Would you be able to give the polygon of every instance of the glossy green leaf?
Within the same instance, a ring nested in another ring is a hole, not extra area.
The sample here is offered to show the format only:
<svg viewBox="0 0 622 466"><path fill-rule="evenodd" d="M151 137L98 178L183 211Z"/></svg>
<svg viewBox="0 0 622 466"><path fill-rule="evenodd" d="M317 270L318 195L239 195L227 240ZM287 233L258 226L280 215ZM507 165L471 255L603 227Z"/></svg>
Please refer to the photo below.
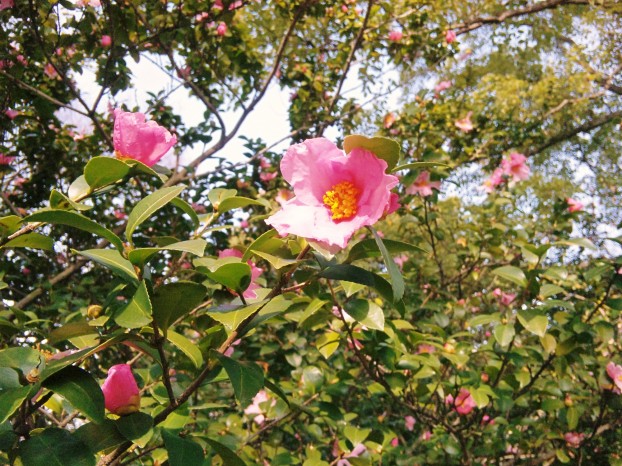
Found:
<svg viewBox="0 0 622 466"><path fill-rule="evenodd" d="M171 466L203 465L204 457L203 450L200 445L187 438L182 438L178 435L166 429L162 429L162 436L164 440L165 447L168 453L168 464Z"/></svg>
<svg viewBox="0 0 622 466"><path fill-rule="evenodd" d="M153 317L160 328L164 331L177 320L188 313L202 302L208 290L202 285L197 283L186 281L179 281L159 286L155 289L152 298Z"/></svg>
<svg viewBox="0 0 622 466"><path fill-rule="evenodd" d="M207 242L201 238L192 240L177 242L162 247L144 248L135 249L129 252L128 257L129 261L140 268L158 252L170 250L173 251L187 252L202 258Z"/></svg>
<svg viewBox="0 0 622 466"><path fill-rule="evenodd" d="M31 396L34 388L37 387L30 385L29 385L18 388L0 391L0 424L8 420L18 409L24 400Z"/></svg>
<svg viewBox="0 0 622 466"><path fill-rule="evenodd" d="M198 259L193 262L198 271L205 274L211 279L216 282L223 285L228 288L237 292L241 292L247 289L251 282L251 268L246 262L240 262L239 258L233 257L221 258L223 259L206 258Z"/></svg>
<svg viewBox="0 0 622 466"><path fill-rule="evenodd" d="M221 214L238 208L245 207L252 205L257 205L262 206L269 209L271 206L268 200L262 199L252 199L243 197L235 196L224 198L219 204L216 209Z"/></svg>
<svg viewBox="0 0 622 466"><path fill-rule="evenodd" d="M515 330L513 325L506 324L508 325L498 325L494 328L493 333L495 339L499 345L503 347L507 347L511 342L515 335Z"/></svg>
<svg viewBox="0 0 622 466"><path fill-rule="evenodd" d="M66 210L71 209L80 211L84 211L92 209L92 206L87 205L82 203L75 202L60 192L54 189L52 189L49 200L50 208L55 209L59 209Z"/></svg>
<svg viewBox="0 0 622 466"><path fill-rule="evenodd" d="M171 204L181 210L189 216L195 228L199 226L200 222L199 218L196 212L189 203L184 200L180 198L176 197L171 202Z"/></svg>
<svg viewBox="0 0 622 466"><path fill-rule="evenodd" d="M315 314L318 310L322 309L330 301L321 300L315 297L307 306L298 320L298 324L301 325L310 317Z"/></svg>
<svg viewBox="0 0 622 466"><path fill-rule="evenodd" d="M215 352L218 359L227 373L232 384L236 398L243 408L251 404L253 398L264 385L264 375L262 369L256 364L249 362L240 362Z"/></svg>
<svg viewBox="0 0 622 466"><path fill-rule="evenodd" d="M131 414L121 417L115 421L116 426L119 431L127 440L134 441L139 439L149 432L149 431L153 426L153 418L146 413L136 412Z"/></svg>
<svg viewBox="0 0 622 466"><path fill-rule="evenodd" d="M577 246L584 248L596 251L598 248L593 242L586 238L571 238L567 240L558 241L552 244L556 245Z"/></svg>
<svg viewBox="0 0 622 466"><path fill-rule="evenodd" d="M132 235L136 228L157 211L173 200L176 197L185 189L185 186L174 186L172 187L162 188L147 196L137 203L133 210L129 213L125 235L128 242L132 243Z"/></svg>
<svg viewBox="0 0 622 466"><path fill-rule="evenodd" d="M529 331L541 337L545 335L547 328L548 324L548 320L547 315L534 310L519 310L517 316L520 323Z"/></svg>
<svg viewBox="0 0 622 466"><path fill-rule="evenodd" d="M146 284L143 280L138 287L136 292L126 307L117 313L114 318L115 322L122 327L127 328L139 328L149 324L152 320L152 308L150 299Z"/></svg>
<svg viewBox="0 0 622 466"><path fill-rule="evenodd" d="M284 267L293 265L299 262L295 259L283 258L257 250L253 250L253 254L268 261L276 270L280 269Z"/></svg>
<svg viewBox="0 0 622 466"><path fill-rule="evenodd" d="M50 344L55 344L75 337L98 333L96 328L92 326L85 320L78 321L73 321L56 328L49 333L48 338Z"/></svg>
<svg viewBox="0 0 622 466"><path fill-rule="evenodd" d="M116 423L112 420L106 418L103 422L98 424L93 422L85 424L76 430L75 436L85 444L93 454L110 449L120 445L126 441L117 428Z"/></svg>
<svg viewBox="0 0 622 466"><path fill-rule="evenodd" d="M17 369L25 375L33 369L37 368L42 371L45 365L45 361L41 353L34 349L27 347L10 347L0 351L0 367L8 367Z"/></svg>
<svg viewBox="0 0 622 466"><path fill-rule="evenodd" d="M15 215L11 215L0 218L0 236L6 237L17 231L20 227L22 222L22 218ZM275 232L276 235L275 230L270 230Z"/></svg>
<svg viewBox="0 0 622 466"><path fill-rule="evenodd" d="M442 168L451 168L447 164L439 162L415 162L411 163L405 164L395 167L392 171L392 173L396 173L403 170L415 170L425 168L441 167Z"/></svg>
<svg viewBox="0 0 622 466"><path fill-rule="evenodd" d="M85 167L84 172L85 180L93 190L116 182L126 176L130 171L130 167L123 162L115 158L101 156L91 158Z"/></svg>
<svg viewBox="0 0 622 466"><path fill-rule="evenodd" d="M76 436L70 434L67 430L56 428L47 428L34 435L24 442L20 444L19 454L24 466L95 466L96 462L95 456L91 452L87 446Z"/></svg>
<svg viewBox="0 0 622 466"><path fill-rule="evenodd" d="M74 180L68 189L67 194L70 200L74 201L78 201L88 196L92 191L83 174Z"/></svg>
<svg viewBox="0 0 622 466"><path fill-rule="evenodd" d="M373 257L377 257L381 255L379 248L375 239L367 239L355 244L349 252L348 256L344 262L349 263L358 260ZM383 239L383 242L389 253L396 254L406 252L420 253L422 252L427 254L430 252L425 249L405 242L387 239Z"/></svg>
<svg viewBox="0 0 622 466"><path fill-rule="evenodd" d="M42 385L61 396L66 400L75 408L95 423L102 423L105 417L104 402L104 397L100 386L88 372L76 366L68 366L45 380Z"/></svg>
<svg viewBox="0 0 622 466"><path fill-rule="evenodd" d="M81 251L71 250L75 253L83 256L106 267L116 274L125 279L138 284L138 278L132 264L127 259L123 258L118 251L110 249L92 249L90 250Z"/></svg>
<svg viewBox="0 0 622 466"><path fill-rule="evenodd" d="M368 227L372 233L376 242L377 246L381 253L386 267L390 277L393 293L393 297L394 301L398 301L402 299L405 289L405 285L403 277L400 270L389 253L382 240L373 227Z"/></svg>
<svg viewBox="0 0 622 466"><path fill-rule="evenodd" d="M253 251L258 250L263 251L262 247L271 240L278 236L278 231L271 229L261 235L251 243L247 249L244 253L242 258L242 262L246 262L252 257Z"/></svg>
<svg viewBox="0 0 622 466"><path fill-rule="evenodd" d="M376 304L370 301L362 299L357 299L347 302L345 305L345 310L350 316L363 325L367 326L369 328L383 331L385 320L383 310Z"/></svg>
<svg viewBox="0 0 622 466"><path fill-rule="evenodd" d="M54 240L47 236L35 232L31 232L16 237L4 244L2 248L22 248L38 249L50 251L53 250Z"/></svg>
<svg viewBox="0 0 622 466"><path fill-rule="evenodd" d="M562 287L556 285L550 284L545 284L540 287L539 293L542 298L547 298L554 295L562 293L566 292L565 291Z"/></svg>
<svg viewBox="0 0 622 466"><path fill-rule="evenodd" d="M345 137L343 144L343 148L346 154L349 154L354 148L361 148L369 151L373 153L379 158L387 162L387 171L391 171L397 164L400 157L401 147L395 140L383 137L374 137L370 138L362 135L349 135Z"/></svg>
<svg viewBox="0 0 622 466"><path fill-rule="evenodd" d="M337 265L329 266L318 274L320 277L357 283L375 288L381 296L389 302L393 302L393 294L391 285L384 279L378 275L356 266L347 264L339 264Z"/></svg>
<svg viewBox="0 0 622 466"><path fill-rule="evenodd" d="M203 438L218 455L223 460L223 465L230 466L247 466L245 462L234 452L226 446L221 443L209 438L205 437Z"/></svg>
<svg viewBox="0 0 622 466"><path fill-rule="evenodd" d="M338 333L333 331L327 331L327 332L319 336L316 341L316 347L323 357L327 359L338 349L340 342L340 337Z"/></svg>
<svg viewBox="0 0 622 466"><path fill-rule="evenodd" d="M238 190L232 189L216 188L211 190L208 194L208 198L214 207L216 211L219 207L221 202L228 198L236 196Z"/></svg>
<svg viewBox="0 0 622 466"><path fill-rule="evenodd" d="M527 286L527 280L524 272L520 269L514 266L505 266L494 269L492 272L493 274L510 281L524 288Z"/></svg>
<svg viewBox="0 0 622 466"><path fill-rule="evenodd" d="M167 338L171 343L185 354L192 361L196 368L202 367L203 363L203 357L201 352L198 346L194 343L184 336L169 329L166 334Z"/></svg>
<svg viewBox="0 0 622 466"><path fill-rule="evenodd" d="M212 318L222 324L231 332L237 329L241 323L254 314L266 303L261 302L246 306L237 306L232 309L222 307L213 309L206 313Z"/></svg>
<svg viewBox="0 0 622 466"><path fill-rule="evenodd" d="M53 209L36 212L24 219L24 221L31 222L44 222L54 224L70 226L76 228L95 234L107 240L116 247L119 251L123 251L123 244L120 238L110 230L102 226L98 223L80 214L64 210L54 210Z"/></svg>

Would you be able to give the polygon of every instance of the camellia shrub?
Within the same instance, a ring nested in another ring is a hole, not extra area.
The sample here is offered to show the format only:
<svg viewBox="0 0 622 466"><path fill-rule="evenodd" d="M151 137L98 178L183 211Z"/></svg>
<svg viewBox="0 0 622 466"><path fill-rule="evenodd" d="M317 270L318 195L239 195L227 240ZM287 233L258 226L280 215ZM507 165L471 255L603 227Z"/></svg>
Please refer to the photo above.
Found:
<svg viewBox="0 0 622 466"><path fill-rule="evenodd" d="M0 462L14 465L247 465L622 464L622 354L622 261L617 234L620 130L619 40L619 5L560 0L500 6L497 2L433 2L201 1L179 2L0 0L4 46L0 59L3 113L0 165L2 171L0 357ZM169 105L173 87L151 95L132 109L123 93L136 85L127 60L156 62L171 80L204 106L204 120L191 127L182 109ZM275 82L293 93L288 105L291 130L284 150L243 135L243 123ZM356 66L363 97L373 96L373 110L343 92L347 76ZM590 29L600 49L589 64L576 29ZM90 69L99 92L89 98L74 78ZM221 154L238 135L245 144L241 163ZM403 102L391 110L382 97L398 81ZM62 109L89 123L88 132L67 120ZM496 24L498 37L493 42L481 28ZM529 41L516 29L526 25L534 31ZM482 55L479 64L464 64L474 52ZM562 57L542 68L547 53ZM432 72L436 84L423 88Z"/></svg>

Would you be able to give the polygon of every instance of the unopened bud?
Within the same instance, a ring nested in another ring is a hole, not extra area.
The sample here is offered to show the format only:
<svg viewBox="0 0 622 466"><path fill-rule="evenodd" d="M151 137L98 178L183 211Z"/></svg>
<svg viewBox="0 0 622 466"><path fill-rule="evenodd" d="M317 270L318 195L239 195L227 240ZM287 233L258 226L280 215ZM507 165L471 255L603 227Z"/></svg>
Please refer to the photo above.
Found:
<svg viewBox="0 0 622 466"><path fill-rule="evenodd" d="M97 318L102 314L103 308L101 305L89 305L87 309L87 314L89 318L93 319Z"/></svg>
<svg viewBox="0 0 622 466"><path fill-rule="evenodd" d="M32 368L26 376L27 381L30 383L35 383L39 381L40 372L38 368Z"/></svg>

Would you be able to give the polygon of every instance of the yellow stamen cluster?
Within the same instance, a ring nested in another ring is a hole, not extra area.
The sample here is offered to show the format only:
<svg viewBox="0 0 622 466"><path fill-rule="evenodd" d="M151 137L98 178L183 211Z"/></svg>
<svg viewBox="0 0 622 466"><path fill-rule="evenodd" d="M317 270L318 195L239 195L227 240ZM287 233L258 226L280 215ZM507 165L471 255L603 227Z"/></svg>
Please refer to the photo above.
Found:
<svg viewBox="0 0 622 466"><path fill-rule="evenodd" d="M335 185L323 195L323 200L324 204L331 211L333 220L346 220L351 218L357 214L357 203L359 191L354 184L348 181L344 181Z"/></svg>

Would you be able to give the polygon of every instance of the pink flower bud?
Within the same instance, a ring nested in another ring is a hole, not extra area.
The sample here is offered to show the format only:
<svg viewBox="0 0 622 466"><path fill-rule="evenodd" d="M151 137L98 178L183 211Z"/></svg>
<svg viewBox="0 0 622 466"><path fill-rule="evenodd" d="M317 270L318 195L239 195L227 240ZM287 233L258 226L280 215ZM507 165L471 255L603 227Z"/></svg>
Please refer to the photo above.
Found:
<svg viewBox="0 0 622 466"><path fill-rule="evenodd" d="M139 389L133 374L131 368L128 364L119 364L113 366L109 369L107 378L101 388L103 392L105 400L105 406L111 413L119 415L125 415L137 412L140 408L140 396Z"/></svg>
<svg viewBox="0 0 622 466"><path fill-rule="evenodd" d="M223 36L226 34L227 30L227 26L224 22L220 22L217 27L216 32L218 36Z"/></svg>
<svg viewBox="0 0 622 466"><path fill-rule="evenodd" d="M110 47L112 44L112 40L111 36L107 35L103 35L100 40L101 46L104 47Z"/></svg>
<svg viewBox="0 0 622 466"><path fill-rule="evenodd" d="M391 30L389 33L388 38L390 41L395 42L399 42L403 37L403 32L402 32L398 30Z"/></svg>
<svg viewBox="0 0 622 466"><path fill-rule="evenodd" d="M21 112L12 109L8 109L4 112L7 117L12 120L17 117L20 113Z"/></svg>
<svg viewBox="0 0 622 466"><path fill-rule="evenodd" d="M137 113L125 112L117 108L114 112L115 118L113 136L113 141L114 147L117 157L134 159L148 166L152 166L160 160L177 141L176 136L171 134L167 129L159 125L154 121L146 121L145 115L141 113Z"/></svg>
<svg viewBox="0 0 622 466"><path fill-rule="evenodd" d="M4 10L5 9L10 8L14 6L14 0L0 0L0 11Z"/></svg>
<svg viewBox="0 0 622 466"><path fill-rule="evenodd" d="M448 30L445 35L445 39L448 44L450 44L454 42L456 40L457 36L456 32L452 30Z"/></svg>

